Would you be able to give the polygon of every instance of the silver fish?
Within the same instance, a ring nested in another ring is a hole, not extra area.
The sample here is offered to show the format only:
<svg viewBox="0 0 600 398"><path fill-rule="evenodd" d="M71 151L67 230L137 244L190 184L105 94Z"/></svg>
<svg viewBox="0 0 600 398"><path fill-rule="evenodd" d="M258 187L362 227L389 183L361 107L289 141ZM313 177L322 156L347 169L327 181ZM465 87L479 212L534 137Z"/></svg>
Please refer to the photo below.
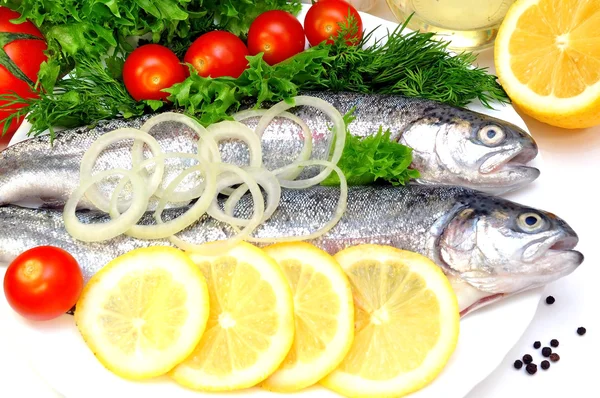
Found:
<svg viewBox="0 0 600 398"><path fill-rule="evenodd" d="M482 114L422 99L364 94L312 92L304 94L321 98L331 103L343 114L354 108L356 119L349 127L353 135L367 136L376 132L380 126L391 131L391 138L413 148L413 167L420 171L421 177L417 182L425 184L459 185L495 194L499 194L519 188L537 178L540 170L524 165L537 156L537 146L529 135L514 125ZM128 127L138 128L151 116L147 115L138 119L105 121L93 129L81 128L59 133L52 148L48 136L28 140L0 152L0 204L30 202L48 207L62 207L79 182L79 167L84 153L98 137L117 128ZM288 119L277 119L266 131L263 137L263 161L270 170L291 163L301 150L303 140L300 128ZM150 131L165 152L196 152L197 137L192 131L178 123L161 123ZM313 158L326 158L330 137L327 117L313 107L299 107L291 111L307 122L313 134ZM117 168L131 168L131 140L125 140L103 151L96 164L95 171ZM248 163L248 152L243 143L228 140L221 145L224 161L241 165ZM168 184L184 168L193 164L193 160L180 161L168 161L164 185ZM102 191L109 195L119 178L102 183ZM190 188L198 182L192 176L180 186L182 191ZM94 209L93 204L83 199L78 206L83 209ZM257 123L257 117L243 121L253 128Z"/></svg>
<svg viewBox="0 0 600 398"><path fill-rule="evenodd" d="M409 184L404 187L354 187L350 189L347 209L338 224L326 234L311 242L332 254L347 247L364 243L384 244L421 253L436 262L448 276L456 289L462 314L506 296L544 285L571 273L583 262L583 254L573 250L578 242L578 236L568 224L555 215L465 188ZM167 240L146 241L123 236L101 243L85 243L73 239L65 230L61 212L53 209L27 209L14 206L0 207L0 261L10 261L26 249L40 245L55 245L72 253L82 267L86 281L112 259L133 249L155 245L171 245ZM254 236L269 239L310 234L322 226L330 219L337 204L339 188L317 186L306 190L284 190L279 208L272 217L255 231ZM226 239L234 234L230 227L205 215L195 224L178 235L186 241L200 243ZM253 210L251 197L243 197L236 210L238 216L248 218ZM78 216L85 222L103 222L108 216L94 211L83 211ZM186 207L165 210L164 219L169 220L183 213ZM141 224L153 223L152 215L147 213Z"/></svg>

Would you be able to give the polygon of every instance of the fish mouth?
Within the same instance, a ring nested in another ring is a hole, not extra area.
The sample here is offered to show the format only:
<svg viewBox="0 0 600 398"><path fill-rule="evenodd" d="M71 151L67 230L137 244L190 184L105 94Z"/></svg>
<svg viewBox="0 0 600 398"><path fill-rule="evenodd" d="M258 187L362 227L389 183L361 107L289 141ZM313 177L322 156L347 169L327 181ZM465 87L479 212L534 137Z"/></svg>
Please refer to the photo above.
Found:
<svg viewBox="0 0 600 398"><path fill-rule="evenodd" d="M578 266L582 264L584 260L584 256L581 252L574 250L577 245L579 240L576 235L562 236L544 244L547 247L543 250L540 250L540 253L532 258L525 259L528 262L533 262L538 270L545 276L554 276L553 279L557 279L574 271Z"/></svg>
<svg viewBox="0 0 600 398"><path fill-rule="evenodd" d="M503 148L499 151L493 152L487 156L480 166L479 171L483 174L488 174L495 173L507 169L524 168L538 170L534 168L525 165L537 157L538 151L537 147L532 144L527 145L520 145L514 148Z"/></svg>
<svg viewBox="0 0 600 398"><path fill-rule="evenodd" d="M484 176L488 176L495 181L502 181L502 192L497 192L498 194L517 189L534 181L540 176L540 170L534 167L525 165L536 157L538 153L537 147L533 144L522 147L505 150L501 150L490 154L481 164L478 171Z"/></svg>

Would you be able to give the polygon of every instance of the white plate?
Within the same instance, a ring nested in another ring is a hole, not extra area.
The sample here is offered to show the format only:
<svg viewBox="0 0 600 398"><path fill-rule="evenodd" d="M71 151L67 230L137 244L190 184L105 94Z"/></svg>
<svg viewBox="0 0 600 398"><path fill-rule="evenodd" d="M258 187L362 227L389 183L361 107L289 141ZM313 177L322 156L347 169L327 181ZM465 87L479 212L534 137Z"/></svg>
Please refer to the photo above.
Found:
<svg viewBox="0 0 600 398"><path fill-rule="evenodd" d="M165 377L148 382L132 382L122 379L106 370L95 358L78 333L71 316L65 315L53 321L42 323L29 322L7 310L15 342L22 345L22 352L27 353L32 368L53 388L67 398L124 396L142 396L146 398L164 398L209 397L218 395L186 390ZM468 315L462 322L458 346L449 363L441 374L431 385L410 396L416 398L461 398L494 370L525 331L535 314L542 292L541 288L509 298ZM513 123L527 131L527 126L511 106L496 106L497 110L490 110L473 103L469 108ZM510 199L523 203L535 203L535 198L544 196L544 188L535 182L528 187L510 195ZM384 36L387 29L393 30L398 25L370 15L361 13L366 31L381 25L377 37ZM294 395L301 396L337 397L334 393L317 386ZM239 393L219 394L219 396L235 396L241 394L251 394L255 396L275 396L283 394L273 394L255 388ZM10 146L25 139L30 126L24 123L11 140ZM539 156L531 163L545 172ZM304 20L306 5L299 19Z"/></svg>

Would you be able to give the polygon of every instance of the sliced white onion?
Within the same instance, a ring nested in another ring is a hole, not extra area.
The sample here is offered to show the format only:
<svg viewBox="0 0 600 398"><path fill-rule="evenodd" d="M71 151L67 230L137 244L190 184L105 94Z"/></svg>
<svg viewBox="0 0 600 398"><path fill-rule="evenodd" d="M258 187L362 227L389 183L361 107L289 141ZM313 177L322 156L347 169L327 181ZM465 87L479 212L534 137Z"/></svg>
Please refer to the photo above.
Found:
<svg viewBox="0 0 600 398"><path fill-rule="evenodd" d="M217 143L224 140L233 139L242 141L248 146L250 158L249 166L257 168L262 166L262 148L260 138L247 126L239 122L233 121L223 121L207 127L208 136L214 140ZM204 146L200 148L200 156L204 158L209 158L208 148ZM220 153L218 159L213 159L213 161L218 162L222 161Z"/></svg>
<svg viewBox="0 0 600 398"><path fill-rule="evenodd" d="M84 184L92 178L92 170L97 159L102 152L109 146L117 142L127 139L141 140L148 145L154 157L160 156L162 153L159 143L153 137L138 130L130 128L121 128L103 135L96 140L85 153L81 161L80 174L80 184ZM110 199L105 197L96 186L90 186L85 195L98 209L107 213L110 211ZM160 185L164 174L164 161L157 161L154 172L147 183L144 192L147 192L146 201L153 194ZM121 212L131 207L131 200L127 200L123 202L119 202L119 208Z"/></svg>
<svg viewBox="0 0 600 398"><path fill-rule="evenodd" d="M63 212L63 216L66 230L73 238L86 242L98 242L112 239L122 234L126 231L142 217L147 208L148 201L145 182L143 178L137 173L131 170L119 169L113 169L97 173L82 183L72 194L66 202ZM130 181L133 187L133 198L128 209L122 214L105 223L97 224L85 224L80 222L76 214L76 208L79 201L84 195L86 191L98 182L112 175L122 175Z"/></svg>
<svg viewBox="0 0 600 398"><path fill-rule="evenodd" d="M333 124L333 135L329 142L329 158L330 164L336 165L339 161L342 155L346 137L346 126L343 117L337 109L327 102L318 98L307 96L298 96L293 99L292 104L283 101L275 105L266 112L261 119L256 129L257 136L261 137L267 126L279 113L296 106L302 105L315 107L323 111L331 120ZM299 189L309 187L318 184L327 178L332 171L332 167L327 167L314 177L305 180L297 181L285 178L285 173L296 170L301 162L295 162L290 165L283 167L273 171L276 175L280 176L280 182L283 187ZM335 140L335 146L331 152L331 140Z"/></svg>
<svg viewBox="0 0 600 398"><path fill-rule="evenodd" d="M206 245L199 245L187 242L173 235L169 239L172 243L181 249L186 251L207 253L209 251L216 253L225 251L232 247L237 243L247 238L261 222L264 215L264 199L261 190L250 174L245 171L241 168L235 165L221 163L217 165L220 173L229 172L236 174L241 178L244 184L248 186L253 198L253 214L244 229L232 237L222 242L215 242L210 246L210 250Z"/></svg>
<svg viewBox="0 0 600 398"><path fill-rule="evenodd" d="M190 159L199 162L201 161L197 155L188 153L163 153L165 154L147 159L132 168L141 175L144 170L149 166L155 163L160 158L162 162L165 159L175 158L180 159ZM186 203L200 196L204 190L203 184L202 182L187 191L179 192L173 192L170 196L170 202L175 203ZM118 206L118 198L128 181L127 179L122 179L113 191L110 206L111 212L116 208L119 211L122 206ZM165 190L159 186L153 195L159 198L162 198Z"/></svg>
<svg viewBox="0 0 600 398"><path fill-rule="evenodd" d="M152 128L161 123L166 122L174 122L183 124L187 126L199 135L206 132L205 126L203 126L193 118L187 115L181 113L171 112L166 112L152 117L145 122L140 129L141 130L148 133Z"/></svg>
<svg viewBox="0 0 600 398"><path fill-rule="evenodd" d="M345 211L347 206L348 190L347 181L343 173L340 168L331 162L320 160L311 160L301 163L302 166L312 166L317 165L329 167L338 174L340 181L340 197L332 218L328 223L318 230L308 235L302 236L293 236L278 238L258 238L250 236L245 241L256 243L269 243L288 242L310 240L316 239L330 231L339 221L342 217Z"/></svg>
<svg viewBox="0 0 600 398"><path fill-rule="evenodd" d="M235 121L224 121L205 128L187 115L169 112L149 119L140 129L118 129L99 138L84 155L81 168L80 186L69 199L64 211L65 225L74 238L90 242L110 239L123 233L141 239L168 239L183 250L219 254L242 240L259 243L295 241L315 239L326 233L338 223L346 208L348 192L346 179L336 164L341 156L345 142L346 128L342 115L332 106L319 98L297 96L293 105L282 101L269 110L244 111L234 115ZM301 189L316 185L325 179L333 170L340 176L340 197L332 219L319 230L303 237L263 238L250 237L254 231L274 214L281 199L281 187ZM261 139L264 130L274 117L278 116L290 119L301 127L304 133L304 146L295 161L270 173L263 165ZM301 105L317 107L330 117L333 123L334 149L329 145L328 160L308 160L312 152L312 134L306 123L286 110ZM156 125L165 122L179 122L191 128L198 136L198 153L163 153L156 139L147 133ZM229 224L236 233L233 237L208 245L187 243L175 235L197 222L206 213L215 219ZM132 156L133 170L120 169L104 171L95 175L91 174L96 159L107 146L124 139L133 139ZM242 140L250 150L250 164L246 167L223 163L217 142L229 139ZM75 214L77 203L84 195L101 210L108 212L113 220L105 224L81 224ZM163 189L162 187L166 158L189 159L197 161L198 165L186 168ZM182 215L166 222L160 218L168 202L185 203L197 198L196 202ZM248 190L252 194L253 212L249 219L234 217L235 207ZM115 174L123 175L109 199L103 196L96 185L101 180ZM136 225L147 210L149 198L154 195L160 199L154 215L157 225ZM191 173L202 173L202 181L187 191L175 191ZM325 167L317 176L301 181L295 180L304 168L313 166ZM256 132L238 121L255 116L261 116ZM120 201L120 193L129 182L133 187L133 198L126 201ZM218 204L217 195L222 192L230 195L222 211ZM148 145L154 157L144 158L144 143ZM260 186L268 194L266 208ZM149 178L147 168L155 164L154 172Z"/></svg>
<svg viewBox="0 0 600 398"><path fill-rule="evenodd" d="M299 125L303 131L304 143L301 151L298 156L293 162L299 162L309 160L313 149L313 141L312 143L313 136L311 131L307 124L299 117L289 112L285 111L276 116L286 118ZM251 109L236 113L232 116L237 122L248 118L255 117L264 116L267 111L266 109ZM302 167L295 170L291 170L290 172L280 175L281 178L286 179L293 180L298 177L302 171Z"/></svg>
<svg viewBox="0 0 600 398"><path fill-rule="evenodd" d="M188 202L194 199L199 197L204 191L204 187L202 183L186 191L180 191L172 192L169 196L169 201L172 202L179 203ZM186 153L165 153L164 157L168 159L187 159L194 160L201 163L201 159L196 154ZM165 191L162 187L158 187L156 191L154 192L154 196L161 198L164 196Z"/></svg>
<svg viewBox="0 0 600 398"><path fill-rule="evenodd" d="M253 169L244 168L248 172L265 191L267 194L267 203L261 223L270 218L277 208L281 197L281 188L275 175L263 168ZM211 217L235 226L245 226L249 224L249 219L237 218L233 216L234 209L241 198L248 190L247 184L243 184L235 189L224 205L224 211L221 210L216 199L213 202L208 212ZM217 186L218 191L223 186L228 186L240 184L243 180L237 175L230 175L220 180Z"/></svg>
<svg viewBox="0 0 600 398"><path fill-rule="evenodd" d="M206 128L199 123L194 119L184 114L172 112L166 112L152 117L141 126L140 130L149 134L152 128L161 123L168 122L172 122L184 124L197 134L199 139L207 133ZM136 140L132 147L132 156L134 167L143 161L144 158L143 153L143 142Z"/></svg>
<svg viewBox="0 0 600 398"><path fill-rule="evenodd" d="M216 193L216 174L212 166L202 162L199 165L191 167L185 170L169 184L158 204L154 215L157 221L157 225L133 225L124 233L129 236L141 239L160 239L167 238L177 233L193 224L206 212ZM204 190L198 200L185 213L178 217L167 222L163 222L160 217L166 205L170 201L170 196L181 182L190 174L199 171L204 175ZM120 214L113 212L117 209L111 209L111 217L118 217Z"/></svg>

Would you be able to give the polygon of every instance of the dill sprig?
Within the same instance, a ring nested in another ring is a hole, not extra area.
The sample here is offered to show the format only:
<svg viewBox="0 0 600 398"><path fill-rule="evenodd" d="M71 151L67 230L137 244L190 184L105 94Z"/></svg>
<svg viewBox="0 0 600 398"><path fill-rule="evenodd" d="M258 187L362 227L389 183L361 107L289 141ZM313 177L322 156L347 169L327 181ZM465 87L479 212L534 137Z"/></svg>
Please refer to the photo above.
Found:
<svg viewBox="0 0 600 398"><path fill-rule="evenodd" d="M449 42L435 40L435 33L405 32L408 21L387 34L387 38L374 40L374 44L368 45L378 27L365 33L358 45L348 45L344 37L356 30L356 23L350 15L348 23L341 25L341 32L332 45L320 44L329 48L328 66L319 82L308 82L303 88L310 89L320 89L325 88L336 91L349 91L367 93L394 94L415 97L421 97L458 106L464 106L477 98L485 107L492 108L492 102L509 103L509 98L497 80L497 77L488 73L487 68L475 67L473 65L477 58L475 54L467 52L452 54L448 49Z"/></svg>
<svg viewBox="0 0 600 398"><path fill-rule="evenodd" d="M79 63L77 68L66 78L57 82L52 93L38 91L39 98L22 98L15 94L5 94L0 96L0 100L10 101L10 104L2 107L4 109L12 109L16 104L26 105L4 120L6 128L14 118L21 118L27 114L27 121L32 124L30 135L36 136L48 129L54 139L54 127L68 128L94 124L102 120L115 118L121 116L126 118L143 115L149 106L155 108L163 105L161 101L150 101L136 102L128 93L124 85L111 74L109 69L102 62L83 58ZM109 58L106 63L111 63Z"/></svg>

